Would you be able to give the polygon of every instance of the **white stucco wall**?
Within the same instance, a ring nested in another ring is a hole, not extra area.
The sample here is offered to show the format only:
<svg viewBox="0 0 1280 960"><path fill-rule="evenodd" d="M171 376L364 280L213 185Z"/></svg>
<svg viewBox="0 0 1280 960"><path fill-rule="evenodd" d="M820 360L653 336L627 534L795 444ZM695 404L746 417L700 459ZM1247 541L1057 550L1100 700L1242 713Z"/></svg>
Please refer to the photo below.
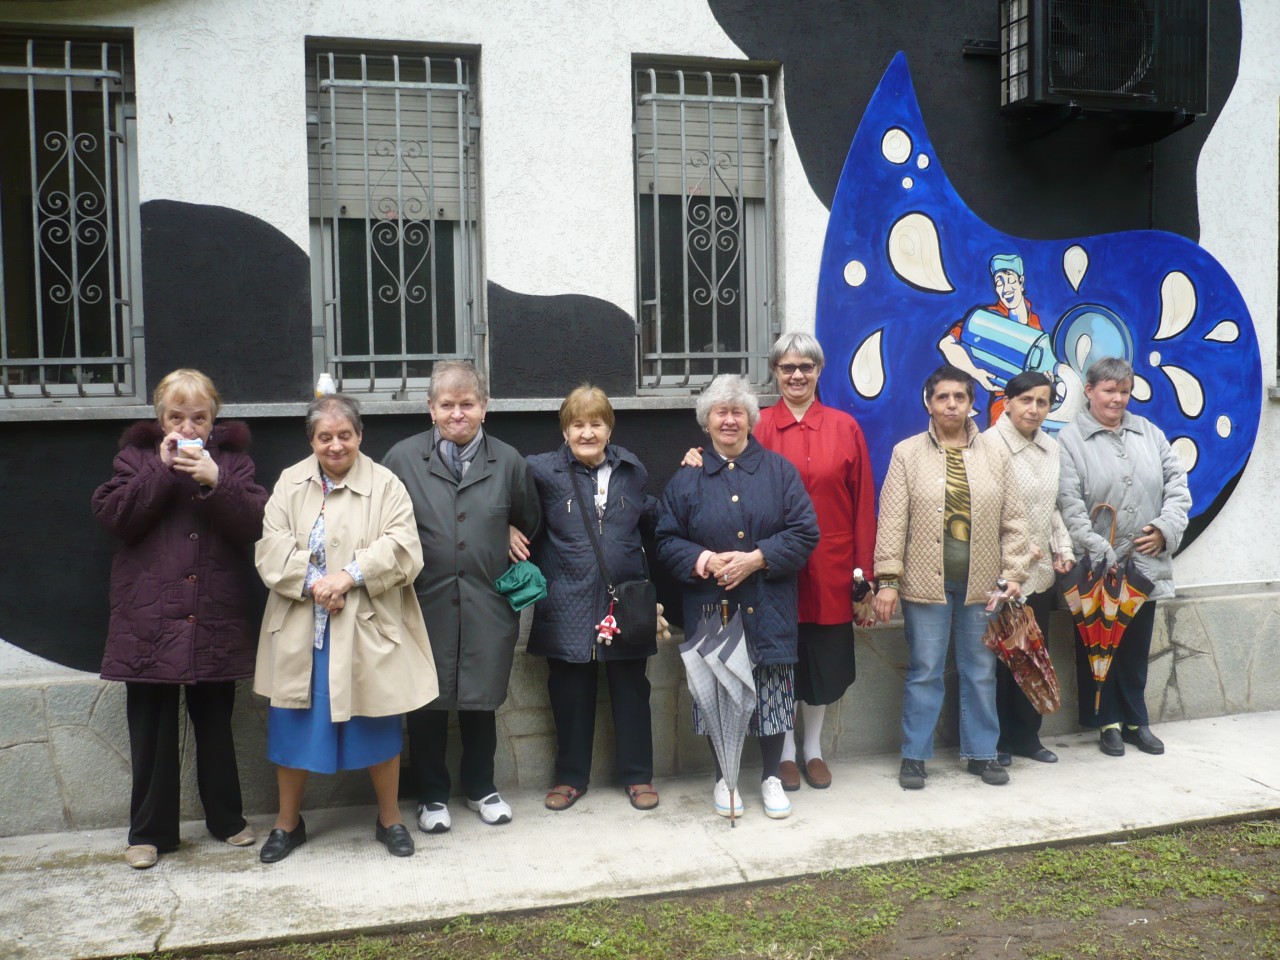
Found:
<svg viewBox="0 0 1280 960"><path fill-rule="evenodd" d="M303 51L307 36L469 45L480 50L482 234L485 277L509 289L528 294L580 293L604 299L635 315L635 280L630 68L633 54L734 59L743 57L712 17L704 0L653 0L639 17L628 5L584 0L385 0L377 5L335 0L70 0L58 3L5 3L8 21L130 27L134 33L138 94L139 183L142 201L159 198L234 207L268 222L308 250L307 161ZM1280 5L1271 0L1242 0L1244 37L1238 81L1201 155L1198 178L1202 244L1224 264L1241 288L1257 327L1266 386L1276 384L1278 107L1280 92ZM1263 398L1258 444L1238 488L1218 518L1177 562L1177 580L1185 586L1280 578L1280 402ZM779 311L787 326L811 329L826 211L810 189L786 126L784 102L777 150Z"/></svg>
<svg viewBox="0 0 1280 960"><path fill-rule="evenodd" d="M1202 246L1219 259L1239 286L1255 323L1262 361L1264 389L1276 384L1278 199L1277 194L1280 113L1280 5L1271 0L1242 0L1242 46L1238 78L1231 96L1202 151L1198 171L1198 195ZM1178 586L1280 580L1280 401L1263 397L1258 439L1245 473L1224 509L1205 531L1175 562Z"/></svg>

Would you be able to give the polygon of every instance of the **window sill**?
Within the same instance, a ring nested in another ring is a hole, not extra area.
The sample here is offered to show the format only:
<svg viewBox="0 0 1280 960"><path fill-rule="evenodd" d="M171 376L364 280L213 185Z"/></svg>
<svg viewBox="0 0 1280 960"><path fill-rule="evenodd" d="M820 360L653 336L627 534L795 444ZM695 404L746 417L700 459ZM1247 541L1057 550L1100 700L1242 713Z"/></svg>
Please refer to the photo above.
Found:
<svg viewBox="0 0 1280 960"><path fill-rule="evenodd" d="M128 421L153 418L154 411L151 405L88 405L53 404L44 406L0 408L0 422L43 422L97 420ZM308 402L270 402L266 403L228 403L218 412L222 419L246 419L276 417L303 417ZM696 400L694 395L611 396L610 401L616 411L668 410L673 409L691 410ZM490 401L488 409L492 413L558 412L563 398L495 398ZM406 400L388 400L384 399L361 401L361 413L366 416L421 414L426 408L425 398L416 397ZM763 407L777 400L776 396L760 395Z"/></svg>

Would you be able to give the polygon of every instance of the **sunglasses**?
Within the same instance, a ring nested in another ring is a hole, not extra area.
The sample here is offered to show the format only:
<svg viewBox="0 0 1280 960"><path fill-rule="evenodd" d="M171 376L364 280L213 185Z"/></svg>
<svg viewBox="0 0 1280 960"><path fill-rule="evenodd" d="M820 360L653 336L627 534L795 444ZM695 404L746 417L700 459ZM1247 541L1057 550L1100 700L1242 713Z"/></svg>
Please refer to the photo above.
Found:
<svg viewBox="0 0 1280 960"><path fill-rule="evenodd" d="M786 376L790 376L797 372L807 375L813 374L817 368L815 363L810 362L798 364L779 364L775 367L780 373Z"/></svg>

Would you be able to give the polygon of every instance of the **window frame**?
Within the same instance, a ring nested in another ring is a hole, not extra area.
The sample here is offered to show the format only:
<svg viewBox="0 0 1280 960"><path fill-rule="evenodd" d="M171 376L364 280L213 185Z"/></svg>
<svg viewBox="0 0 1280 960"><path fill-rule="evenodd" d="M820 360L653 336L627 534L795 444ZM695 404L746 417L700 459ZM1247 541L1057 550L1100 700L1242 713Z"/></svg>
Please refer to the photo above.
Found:
<svg viewBox="0 0 1280 960"><path fill-rule="evenodd" d="M30 26L0 28L0 41L23 53L0 61L0 89L21 92L25 101L25 141L30 157L31 196L22 199L32 207L8 215L21 219L34 249L10 257L10 265L20 257L34 295L33 357L11 356L10 316L5 284L4 235L0 231L0 416L4 419L44 419L57 410L130 408L146 401L145 348L142 302L140 203L137 176L138 147L134 50L131 33L115 31L80 33ZM76 347L57 356L46 354L46 299L69 310L64 335L69 331ZM70 117L61 113L62 126L41 127L37 94L53 94L71 104ZM47 187L63 186L76 195L76 203L51 207L39 196ZM84 339L101 335L105 317L111 350L95 358L82 351ZM64 249L70 272L58 264L44 241L52 229L63 229L68 240L48 240ZM41 170L38 152L56 150L57 134L76 145ZM99 127L89 129L76 125L91 100L101 105ZM79 151L83 142L91 153L104 144L97 169ZM74 370L73 380L47 376L47 368ZM18 370L37 370L32 382L11 382ZM45 65L51 49L61 47L61 66ZM59 276L75 293L58 294ZM93 308L98 308L98 329L91 328ZM94 380L96 370L106 370L107 380ZM0 219L7 214L0 197Z"/></svg>
<svg viewBox="0 0 1280 960"><path fill-rule="evenodd" d="M341 390L373 400L398 400L426 395L431 377L411 368L445 359L469 360L484 371L486 327L481 318L484 284L481 255L479 56L478 50L309 39L306 48L309 203L308 221L312 255L313 369L331 374ZM352 330L343 314L354 302L343 297L343 222L365 223L364 313L356 320L366 328L365 350L356 353L341 348ZM433 151L441 144L434 137L441 93L455 98L456 171L441 191L452 189L457 218L447 217L439 202L437 166ZM351 190L350 173L343 177L331 149L334 143L358 144L363 140L363 214L349 215L342 198ZM394 194L378 194L373 166L377 124L369 118L383 108L392 110L394 138L383 174L397 174ZM447 228L452 239L452 297L437 297L437 231ZM425 139L420 144L401 136L413 124L415 93L426 105ZM399 350L378 350L386 325L386 306L398 311ZM397 235L395 264L388 266L377 253L375 237ZM425 250L416 265L407 263L404 253L413 236L426 239ZM360 92L362 102L355 110L336 101L340 90ZM431 280L418 301L411 291L424 264ZM409 318L413 306L423 303L432 314L425 327ZM373 376L361 375L352 367L397 365L394 376L374 368ZM426 218L399 220L399 210L426 210ZM362 127L359 138L337 133L345 123ZM359 62L359 76L351 77L338 70L338 59L348 68ZM410 340L427 336L428 349L410 350ZM454 72L450 81L436 79L442 63ZM394 285L398 295L391 300L373 294ZM451 327L439 319L444 306L452 313ZM414 65L425 79L403 76ZM406 165L421 158L427 165L416 171ZM384 204L389 212L381 219L373 212ZM380 78L382 69L391 69L391 79ZM447 338L455 349L438 349ZM422 195L411 195L416 183Z"/></svg>
<svg viewBox="0 0 1280 960"><path fill-rule="evenodd" d="M769 390L772 384L767 358L773 341L781 331L777 287L777 143L780 112L778 66L735 62L635 62L631 68L636 275L636 380L638 396L686 395L701 390L718 372L744 373L753 384ZM661 197L681 197L681 285L682 341L674 351L664 345ZM723 350L719 310L727 304L720 291L731 270L738 278L731 292L740 302L738 349ZM690 275L700 275L707 289L697 291L710 313L710 351L693 350ZM726 235L712 221L720 221L735 226L737 246L733 262L721 275L714 251L735 249L716 243ZM710 259L705 270L693 260L691 236L710 226L712 241L701 248ZM663 130L675 122L684 163L670 148L662 149ZM710 214L701 225L691 225L692 200L705 196ZM733 117L730 151L720 150L717 129L725 124L727 116ZM680 167L678 192L665 187L676 163ZM675 108L676 119L659 114L663 103ZM744 139L760 145L757 153L744 153ZM743 111L760 111L758 123L744 120ZM730 186L721 173L733 169L736 185ZM758 160L759 171L750 174L745 160ZM759 127L759 135L744 137L744 130ZM700 122L705 133L689 132ZM716 181L729 192L717 192Z"/></svg>

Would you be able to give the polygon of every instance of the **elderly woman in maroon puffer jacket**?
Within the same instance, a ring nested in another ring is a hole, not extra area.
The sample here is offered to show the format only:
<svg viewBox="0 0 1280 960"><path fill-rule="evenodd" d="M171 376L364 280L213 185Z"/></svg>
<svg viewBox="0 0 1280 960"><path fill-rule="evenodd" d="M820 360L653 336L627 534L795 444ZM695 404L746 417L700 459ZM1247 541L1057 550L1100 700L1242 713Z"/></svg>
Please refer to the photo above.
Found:
<svg viewBox="0 0 1280 960"><path fill-rule="evenodd" d="M126 863L138 870L155 865L159 853L175 849L179 842L180 761L179 692L182 688L195 739L197 782L210 834L235 846L251 846L256 837L244 817L231 725L236 681L254 676L256 631L251 621L252 545L261 535L267 491L255 482L255 466L245 451L250 431L240 422L214 425L221 399L209 378L195 369L178 369L164 378L154 392L157 422L139 422L126 431L114 463L114 476L93 493L93 513L103 527L123 541L112 563L110 627L102 668L102 679L126 682L133 783Z"/></svg>

